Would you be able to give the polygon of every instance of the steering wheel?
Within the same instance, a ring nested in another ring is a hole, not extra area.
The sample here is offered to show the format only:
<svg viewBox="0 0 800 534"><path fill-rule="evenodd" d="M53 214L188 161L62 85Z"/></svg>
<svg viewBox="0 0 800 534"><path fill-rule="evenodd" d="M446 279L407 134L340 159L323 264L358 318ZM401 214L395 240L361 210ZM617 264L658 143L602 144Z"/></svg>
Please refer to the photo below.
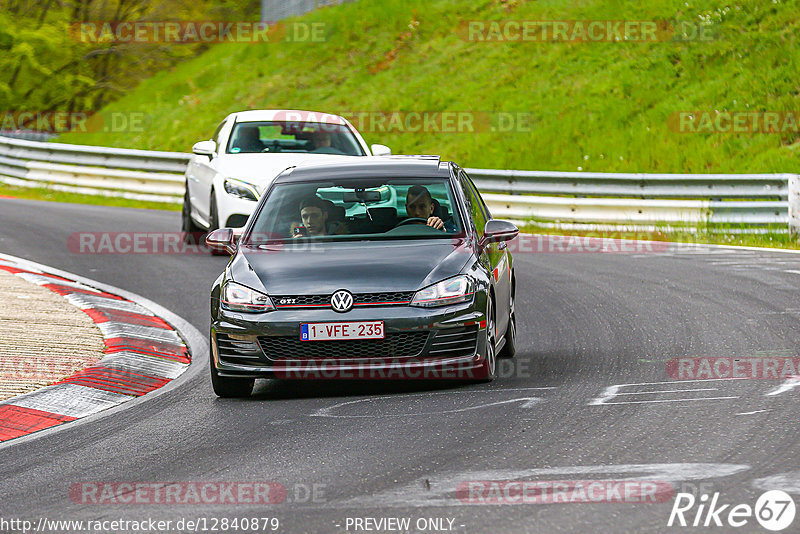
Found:
<svg viewBox="0 0 800 534"><path fill-rule="evenodd" d="M408 224L427 224L428 219L422 218L409 218L400 222L393 227L396 228Z"/></svg>
<svg viewBox="0 0 800 534"><path fill-rule="evenodd" d="M281 152L281 150L280 143L276 141L272 141L263 149L260 151L263 153L277 153Z"/></svg>

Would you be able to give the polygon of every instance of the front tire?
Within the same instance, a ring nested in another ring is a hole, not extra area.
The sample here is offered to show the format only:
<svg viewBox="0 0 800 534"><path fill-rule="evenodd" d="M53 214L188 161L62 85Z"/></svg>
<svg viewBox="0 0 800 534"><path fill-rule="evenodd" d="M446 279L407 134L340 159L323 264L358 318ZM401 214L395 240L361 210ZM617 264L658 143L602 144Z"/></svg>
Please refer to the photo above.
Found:
<svg viewBox="0 0 800 534"><path fill-rule="evenodd" d="M210 205L210 226L208 231L209 233L220 228L218 211L216 197L215 193L212 189L209 205ZM211 254L215 256L228 256L229 254L224 251L212 250Z"/></svg>
<svg viewBox="0 0 800 534"><path fill-rule="evenodd" d="M210 220L209 233L220 228L219 224L219 220L216 196L215 192L212 189L211 194L209 201Z"/></svg>
<svg viewBox="0 0 800 534"><path fill-rule="evenodd" d="M510 305L509 322L505 336L505 343L499 354L499 358L513 358L516 353L516 336L517 338L515 309L514 302L515 298L512 292Z"/></svg>
<svg viewBox="0 0 800 534"><path fill-rule="evenodd" d="M219 375L212 358L210 358L211 375L212 385L214 392L218 397L225 398L241 398L249 396L252 392L255 380L251 378L237 378L223 377Z"/></svg>
<svg viewBox="0 0 800 534"><path fill-rule="evenodd" d="M186 244L199 242L199 239L204 232L202 228L194 222L194 221L191 217L191 203L187 185L187 188L183 199L182 216L182 225L183 239Z"/></svg>
<svg viewBox="0 0 800 534"><path fill-rule="evenodd" d="M495 317L492 300L490 298L487 305L486 353L483 361L483 365L479 368L479 372L478 381L487 383L493 381L497 375L496 335L496 328Z"/></svg>

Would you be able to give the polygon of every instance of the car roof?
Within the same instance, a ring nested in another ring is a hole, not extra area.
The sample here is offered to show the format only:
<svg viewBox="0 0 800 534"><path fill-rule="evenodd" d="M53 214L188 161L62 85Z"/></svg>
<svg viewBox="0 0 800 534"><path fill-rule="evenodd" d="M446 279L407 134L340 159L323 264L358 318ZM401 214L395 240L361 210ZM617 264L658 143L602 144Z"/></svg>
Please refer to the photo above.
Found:
<svg viewBox="0 0 800 534"><path fill-rule="evenodd" d="M338 115L328 113L303 110L248 110L234 113L230 115L235 116L236 123L247 122L281 120L295 122L311 122L342 125L346 124L345 119Z"/></svg>
<svg viewBox="0 0 800 534"><path fill-rule="evenodd" d="M441 162L438 156L370 156L372 157L347 158L344 162L340 159L308 162L287 169L275 179L275 183L283 183L329 179L371 177L410 177L445 178L449 177L449 162Z"/></svg>

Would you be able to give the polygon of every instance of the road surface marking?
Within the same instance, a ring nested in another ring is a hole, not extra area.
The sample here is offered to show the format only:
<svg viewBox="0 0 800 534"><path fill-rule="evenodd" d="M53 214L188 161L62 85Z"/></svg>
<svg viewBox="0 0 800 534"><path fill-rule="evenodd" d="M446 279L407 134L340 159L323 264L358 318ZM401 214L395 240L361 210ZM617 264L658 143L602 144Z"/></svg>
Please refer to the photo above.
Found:
<svg viewBox="0 0 800 534"><path fill-rule="evenodd" d="M767 393L765 396L775 396L794 389L795 388L800 387L800 377L796 378L789 378L785 380L782 384L773 390Z"/></svg>
<svg viewBox="0 0 800 534"><path fill-rule="evenodd" d="M706 383L722 380L732 380L730 379L709 379L707 380L683 380L679 382L658 382L644 383L622 384L608 386L601 392L600 396L595 398L588 403L589 406L633 404L675 402L690 402L714 400L726 400L738 398L739 397L733 396L696 397L675 399L659 399L632 401L627 400L620 402L608 402L613 399L625 395L668 394L686 392L699 392L716 391L718 388L707 388L685 389L642 391L630 392L619 391L625 387L657 386L670 385L678 387L693 383Z"/></svg>
<svg viewBox="0 0 800 534"><path fill-rule="evenodd" d="M312 417L356 418L405 417L427 415L435 415L453 413L458 413L518 402L521 403L520 407L525 409L532 408L545 400L539 397L520 397L453 409L426 411L415 411L408 413L339 415L331 412L343 407L360 403L372 403L376 401L388 401L403 398L410 398L423 399L433 395L469 394L484 393L502 393L510 391L528 391L557 389L553 387L532 387L530 388L512 388L504 389L437 392L427 392L412 394L381 396L376 396L337 403L327 407L319 409L308 415Z"/></svg>

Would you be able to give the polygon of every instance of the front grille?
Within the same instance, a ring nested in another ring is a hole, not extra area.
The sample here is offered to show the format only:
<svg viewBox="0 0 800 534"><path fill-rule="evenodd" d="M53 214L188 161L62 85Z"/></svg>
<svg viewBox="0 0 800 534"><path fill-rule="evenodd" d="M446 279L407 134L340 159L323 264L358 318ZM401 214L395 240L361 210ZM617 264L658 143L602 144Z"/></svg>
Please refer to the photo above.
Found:
<svg viewBox="0 0 800 534"><path fill-rule="evenodd" d="M438 358L444 358L470 356L475 353L478 336L478 324L469 326L437 331L435 335L427 356Z"/></svg>
<svg viewBox="0 0 800 534"><path fill-rule="evenodd" d="M366 340L306 341L301 341L298 336L265 336L259 337L259 342L262 349L267 358L274 361L283 360L325 360L330 359L343 360L390 359L411 358L419 355L423 350L428 338L428 331L414 332L388 333L384 339Z"/></svg>
<svg viewBox="0 0 800 534"><path fill-rule="evenodd" d="M408 305L413 298L415 292L384 292L382 293L366 293L354 294L354 307L361 306L395 306ZM331 308L331 294L322 295L271 296L273 303L278 309L305 308Z"/></svg>
<svg viewBox="0 0 800 534"><path fill-rule="evenodd" d="M331 295L302 295L298 296L271 296L274 305L278 308L307 307L329 307L330 303Z"/></svg>
<svg viewBox="0 0 800 534"><path fill-rule="evenodd" d="M404 305L410 303L414 296L414 292L400 292L396 293L378 293L358 294L354 295L354 306L365 305Z"/></svg>
<svg viewBox="0 0 800 534"><path fill-rule="evenodd" d="M216 334L218 354L221 362L239 365L257 366L262 366L266 363L263 358L263 354L258 344L254 338L250 340L241 340L225 334Z"/></svg>

